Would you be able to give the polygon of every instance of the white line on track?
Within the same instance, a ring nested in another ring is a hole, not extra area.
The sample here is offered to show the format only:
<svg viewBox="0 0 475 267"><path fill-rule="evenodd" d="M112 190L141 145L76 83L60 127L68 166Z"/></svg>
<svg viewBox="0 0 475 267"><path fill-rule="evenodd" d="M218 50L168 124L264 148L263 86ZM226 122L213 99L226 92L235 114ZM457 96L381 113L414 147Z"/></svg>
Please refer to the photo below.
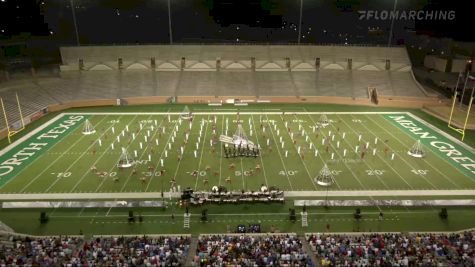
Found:
<svg viewBox="0 0 475 267"><path fill-rule="evenodd" d="M27 188L34 182L39 178L52 166L59 160L62 159L61 155L60 155L53 161L37 175L27 184L19 191L22 192ZM86 136L84 135L83 135L79 138L61 154L67 153L70 150L77 144ZM60 143L61 142L57 142L55 145ZM76 130L80 129L79 126ZM53 145L50 149L53 147L54 147Z"/></svg>
<svg viewBox="0 0 475 267"><path fill-rule="evenodd" d="M291 188L292 191L293 189L293 188L292 184L288 175L288 172L283 159L281 155L279 146L274 135L273 130L269 123L269 119L267 115L266 114L267 125L268 125L273 138L274 142L273 142L275 145L279 156L283 167L284 168L285 174Z"/></svg>
<svg viewBox="0 0 475 267"><path fill-rule="evenodd" d="M1 150L0 151L0 157L17 146L24 142L31 137L44 129L61 118L67 114L60 114L42 124L41 125L30 132L25 134L25 135L20 138Z"/></svg>
<svg viewBox="0 0 475 267"><path fill-rule="evenodd" d="M220 156L219 173L219 180L218 184L219 186L221 185L222 175L222 166L223 150L223 146L224 145L220 144ZM222 125L221 130L221 134L223 134L224 124L225 119L224 115L222 115L222 119L221 123Z"/></svg>
<svg viewBox="0 0 475 267"><path fill-rule="evenodd" d="M177 118L175 122L175 124L173 124L172 130L171 130L167 140L164 144L164 146L159 158L154 168L154 170L158 169L158 167L160 163L160 159L163 159L163 156L165 152L167 146L170 141L172 136L172 132L179 122L178 121L179 118ZM152 181L154 177L155 176L152 176L148 183L146 188L145 191L147 192ZM165 188L161 188L162 193L164 189ZM163 179L163 177L160 177L160 179ZM164 164L165 166L165 163ZM162 183L163 185L163 182Z"/></svg>
<svg viewBox="0 0 475 267"><path fill-rule="evenodd" d="M305 162L297 152L297 157L299 158L303 165L308 175L308 177L310 181L310 183L314 186L315 190L318 190L318 188L315 183L312 179L313 178ZM280 120L281 118L282 123L284 123L284 119L282 115L280 115ZM296 151L297 149L297 147L292 143L291 142L291 146L293 146ZM286 132L289 136L290 139L290 133L286 130L284 128L284 132ZM295 114L294 117L298 118Z"/></svg>
<svg viewBox="0 0 475 267"><path fill-rule="evenodd" d="M178 160L178 165L176 166L175 173L173 176L173 180L175 181L176 179L177 174L178 176L178 171L180 168L181 163L183 160L184 155L185 157L185 151L188 146L186 144L183 148L183 156L182 154L179 162ZM191 129L193 129L193 122L196 120L192 120L191 123ZM205 142L203 140L203 147L205 146ZM200 157L200 165L201 163L201 155ZM196 178L198 178L197 176ZM206 133L205 134L206 136Z"/></svg>
<svg viewBox="0 0 475 267"><path fill-rule="evenodd" d="M412 189L414 189L395 169L383 158L378 154L378 156L396 175ZM348 128L356 134L356 132L353 128L337 115L337 116L344 124L348 126ZM364 124L365 123L361 123L362 126L370 133L371 133L370 129L367 128ZM363 139L363 144L364 142L368 142L370 141L364 140ZM375 173L375 174L379 179L379 175ZM374 137L378 137L376 135L372 134ZM368 164L366 165L371 169L372 169ZM380 179L381 181L383 180L381 179ZM352 117L353 119L353 116ZM389 148L389 145L388 146Z"/></svg>
<svg viewBox="0 0 475 267"><path fill-rule="evenodd" d="M262 157L262 151L259 152L259 156L262 166L263 173L265 180L266 186L269 187L268 182L268 181L265 169L264 163ZM256 139L256 141L259 147L261 147L261 151L263 148L264 147L260 146L258 134L253 115L251 115L252 122L255 133ZM262 130L259 126L260 131L262 131Z"/></svg>
<svg viewBox="0 0 475 267"><path fill-rule="evenodd" d="M406 196L410 197L417 196L471 196L475 195L475 190L431 190L352 190L330 191L285 191L284 193L285 197L326 197L327 195L330 197L357 197L380 196L388 197L401 196ZM11 201L15 200L22 201L43 199L41 200L74 200L97 199L150 199L157 199L157 192L117 192L115 193L93 192L81 193L32 193L26 194L22 193L16 194L0 194L0 201ZM171 197L176 198L180 197L180 193L178 192L170 194L169 192L164 192L164 198Z"/></svg>
<svg viewBox="0 0 475 267"><path fill-rule="evenodd" d="M62 113L68 115L180 115L184 112L75 112L73 113ZM233 112L221 112L217 111L201 112L193 112L193 115L236 115L239 111L239 114L244 115L279 115L283 113L282 111L276 112L259 112L255 111L253 112L241 111L237 110ZM298 111L295 112L291 111L285 112L285 114L305 115L312 114L316 115L321 114L405 114L409 114L409 112L312 112L304 111L306 112Z"/></svg>
<svg viewBox="0 0 475 267"><path fill-rule="evenodd" d="M364 190L366 190L366 188L364 185L357 176L347 164L343 160L343 163L345 166L350 172L363 189ZM335 152L338 157L343 158L341 155L331 142L330 140L330 136L326 136L323 130L321 132L323 136L325 136L326 139L330 141L328 142ZM315 126L316 124L316 123L309 113L308 115L309 117L312 121ZM351 147L351 145L345 138L346 143ZM388 188L388 187L385 183L381 183L384 185ZM335 130L333 125L331 124L332 125L331 127ZM367 165L366 161L365 164ZM379 177L378 178L381 180Z"/></svg>
<svg viewBox="0 0 475 267"><path fill-rule="evenodd" d="M373 124L378 125L376 126L385 130L385 131L401 144L405 148L407 147L405 143L402 142L399 138L383 127L382 127L369 116L367 116L369 120L371 120ZM429 163L426 159L422 158L424 162L426 162L430 167L438 172L447 179L453 184L459 188L461 188L451 180L446 177L446 175L441 172L436 168ZM422 175L421 177L429 184L435 189L437 189L437 187L432 183L426 177ZM404 157L399 157L412 169L416 169L418 168L414 168L414 166L407 161ZM399 127L393 126L396 128L401 131L405 133L406 132L402 131Z"/></svg>
<svg viewBox="0 0 475 267"><path fill-rule="evenodd" d="M95 142L94 142L88 146L81 154L80 152L80 156L76 158L74 162L68 165L68 168L64 171L62 172L68 172L83 156L87 154L90 148L95 145ZM62 179L63 178L59 177L45 190L45 192L49 192L53 187L56 183ZM112 126L112 125L105 130L99 137L98 139L99 139L104 135L106 134L107 130L109 130ZM101 122L108 117L106 116L105 116L99 121ZM83 135L79 140L80 139L86 135ZM72 148L72 146L68 149L68 150ZM96 129L97 127L99 125L96 125ZM61 158L61 156L57 158ZM43 170L46 171L46 170L47 169Z"/></svg>
<svg viewBox="0 0 475 267"><path fill-rule="evenodd" d="M153 144L153 140L159 132L160 131L160 127L162 124L164 120L162 119L160 123L157 127L153 134L148 141ZM128 176L125 182L121 188L120 191L123 192L125 188L133 174L132 171ZM140 161L142 159L146 152L149 147L146 145L142 151L139 157L138 157ZM151 173L150 180L151 180L154 175L155 171L155 170L156 169L152 170L152 175ZM146 120L150 120L151 117L148 117L150 118ZM143 126L144 129L147 126ZM155 160L157 160L156 158Z"/></svg>
<svg viewBox="0 0 475 267"><path fill-rule="evenodd" d="M93 163L85 172L74 186L70 191L71 192L73 192L77 187L90 172L90 168L93 166L95 166L106 153L104 153L96 159ZM98 187L97 187L95 192L97 192L103 184L106 179L107 178L102 178L101 177L102 181ZM111 147L109 144L106 149L107 152ZM134 121L137 117L136 115L131 121ZM115 139L111 137L112 141L113 143ZM108 171L110 172L113 168L113 167ZM120 119L122 116L119 117L119 118ZM128 146L129 145L125 146L128 147ZM115 167L115 164L114 165Z"/></svg>
<svg viewBox="0 0 475 267"><path fill-rule="evenodd" d="M200 175L199 175L202 159L204 148L207 145L206 140L207 133L209 124L210 124L209 119L209 114L206 121L205 133L203 138L201 150L200 157L198 165L198 173L196 177L195 178L195 190L197 189L198 183L199 178L200 180ZM175 176L173 177L176 177L178 170L178 165L176 169Z"/></svg>

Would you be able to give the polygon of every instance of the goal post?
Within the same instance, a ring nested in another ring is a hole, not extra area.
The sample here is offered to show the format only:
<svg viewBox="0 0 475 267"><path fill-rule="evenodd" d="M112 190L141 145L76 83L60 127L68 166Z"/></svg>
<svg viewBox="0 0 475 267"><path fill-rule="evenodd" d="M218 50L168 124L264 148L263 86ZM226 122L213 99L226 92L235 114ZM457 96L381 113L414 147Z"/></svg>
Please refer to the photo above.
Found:
<svg viewBox="0 0 475 267"><path fill-rule="evenodd" d="M463 142L465 135L465 133L468 122L470 115L471 110L474 98L475 97L471 96L468 107L464 122L462 128L459 128L454 125L452 125L452 120L453 118L456 101L457 95L458 94L456 91L453 97L453 100L451 109L448 122L448 128L449 128L461 134L461 139Z"/></svg>
<svg viewBox="0 0 475 267"><path fill-rule="evenodd" d="M15 135L17 133L23 130L24 130L25 126L23 115L18 94L16 94L16 105L17 105L20 118L20 126L15 129L11 128L9 123L7 114L4 103L3 98L0 97L0 102L2 109L7 130L7 134L8 142L11 143L11 137Z"/></svg>

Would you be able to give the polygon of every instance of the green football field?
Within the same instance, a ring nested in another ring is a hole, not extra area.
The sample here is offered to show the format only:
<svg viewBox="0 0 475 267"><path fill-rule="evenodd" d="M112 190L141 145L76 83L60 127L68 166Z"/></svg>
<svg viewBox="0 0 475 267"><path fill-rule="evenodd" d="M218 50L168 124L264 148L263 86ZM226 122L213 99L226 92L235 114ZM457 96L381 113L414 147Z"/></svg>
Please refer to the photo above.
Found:
<svg viewBox="0 0 475 267"><path fill-rule="evenodd" d="M181 112L131 113L62 113L1 151L0 168L0 193L32 194L47 193L102 193L159 192L188 187L198 190L210 190L212 186L223 185L229 190L259 190L262 185L276 186L283 190L296 192L349 191L381 192L387 190L388 195L400 190L475 190L475 157L472 149L409 113L397 112L304 112L258 111L247 112L223 111L194 112L192 121L181 119ZM219 141L219 135L233 136L240 122L248 138L262 149L259 157L247 157L225 158L223 145ZM326 163L333 177L333 184L327 188L315 183L315 179ZM117 167L123 147L134 161L133 167L122 169ZM414 158L407 153L419 139L425 156L421 158ZM90 121L96 131L88 136L82 133L86 119ZM329 126L321 126L323 113L328 118Z"/></svg>

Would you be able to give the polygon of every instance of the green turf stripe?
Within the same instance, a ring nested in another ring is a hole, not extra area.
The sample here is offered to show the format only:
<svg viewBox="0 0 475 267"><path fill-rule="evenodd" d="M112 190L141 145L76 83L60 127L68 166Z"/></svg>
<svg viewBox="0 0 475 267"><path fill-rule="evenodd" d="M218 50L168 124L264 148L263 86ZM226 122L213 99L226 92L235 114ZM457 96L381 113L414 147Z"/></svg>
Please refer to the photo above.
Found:
<svg viewBox="0 0 475 267"><path fill-rule="evenodd" d="M461 172L475 180L475 155L457 143L450 140L445 136L433 130L409 115L391 115L383 114L382 116L396 126L406 132L417 140L420 140L424 147L429 148L434 153L438 154Z"/></svg>
<svg viewBox="0 0 475 267"><path fill-rule="evenodd" d="M2 186L19 173L44 153L82 124L82 123L88 116L67 115L62 117L44 129L33 135L0 157L0 187Z"/></svg>

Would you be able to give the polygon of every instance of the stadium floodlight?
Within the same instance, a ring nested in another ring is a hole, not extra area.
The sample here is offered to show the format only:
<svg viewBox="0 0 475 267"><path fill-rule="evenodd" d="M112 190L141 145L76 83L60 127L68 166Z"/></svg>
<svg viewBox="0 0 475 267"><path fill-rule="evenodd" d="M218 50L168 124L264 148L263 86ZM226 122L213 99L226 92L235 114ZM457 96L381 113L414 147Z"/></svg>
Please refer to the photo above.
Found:
<svg viewBox="0 0 475 267"><path fill-rule="evenodd" d="M74 0L70 0L71 11L74 25L75 31L76 40L77 46L80 46L80 42L78 30L76 15L75 11L75 7Z"/></svg>
<svg viewBox="0 0 475 267"><path fill-rule="evenodd" d="M84 125L82 133L85 135L90 135L95 133L96 132L93 126L89 120L87 118L84 123Z"/></svg>
<svg viewBox="0 0 475 267"><path fill-rule="evenodd" d="M133 166L134 165L134 161L132 157L129 154L125 148L122 148L121 156L120 157L117 166L120 168L128 168Z"/></svg>
<svg viewBox="0 0 475 267"><path fill-rule="evenodd" d="M421 144L420 140L417 140L417 141L413 146L407 153L409 153L407 154L413 157L420 158L421 158L425 156L425 154L423 150L422 144Z"/></svg>
<svg viewBox="0 0 475 267"><path fill-rule="evenodd" d="M325 127L329 125L329 121L326 115L327 114L322 114L320 117L319 121L318 122L319 125Z"/></svg>
<svg viewBox="0 0 475 267"><path fill-rule="evenodd" d="M334 179L334 177L332 173L329 169L326 163L323 168L320 171L318 175L315 179L315 183L319 184L318 185L327 187L331 185L333 183Z"/></svg>
<svg viewBox="0 0 475 267"><path fill-rule="evenodd" d="M180 116L182 120L188 120L192 118L193 116L193 115L189 108L187 107L189 106L185 106L185 107Z"/></svg>

